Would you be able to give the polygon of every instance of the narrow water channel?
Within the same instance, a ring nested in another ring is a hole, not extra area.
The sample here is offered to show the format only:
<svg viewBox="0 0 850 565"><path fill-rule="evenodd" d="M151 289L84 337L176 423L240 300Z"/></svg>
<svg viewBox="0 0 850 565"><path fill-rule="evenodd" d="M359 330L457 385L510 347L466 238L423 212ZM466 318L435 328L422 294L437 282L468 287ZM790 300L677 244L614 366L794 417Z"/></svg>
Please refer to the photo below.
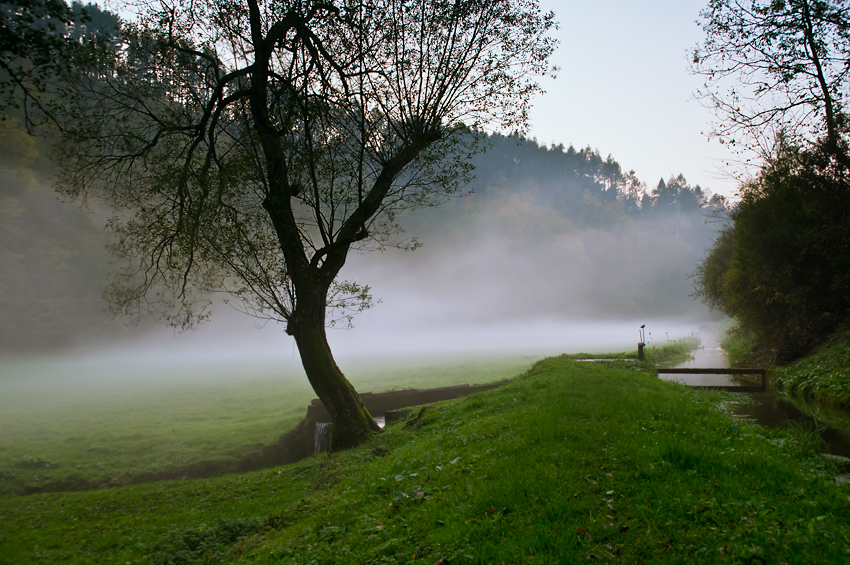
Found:
<svg viewBox="0 0 850 565"><path fill-rule="evenodd" d="M736 417L754 422L769 428L786 428L790 425L800 426L806 429L819 429L823 452L850 458L850 429L826 426L788 400L784 398L769 386L765 392L749 393L739 393L747 399L732 406L732 412ZM720 346L718 337L707 332L701 332L702 347L693 352L693 359L672 368L729 368L729 363L726 355ZM734 377L730 375L702 375L664 374L659 377L691 386L738 386L750 384L745 377ZM813 403L807 403L814 413L830 412L839 419L850 422L850 411L842 411L817 405ZM799 404L805 401L796 400Z"/></svg>

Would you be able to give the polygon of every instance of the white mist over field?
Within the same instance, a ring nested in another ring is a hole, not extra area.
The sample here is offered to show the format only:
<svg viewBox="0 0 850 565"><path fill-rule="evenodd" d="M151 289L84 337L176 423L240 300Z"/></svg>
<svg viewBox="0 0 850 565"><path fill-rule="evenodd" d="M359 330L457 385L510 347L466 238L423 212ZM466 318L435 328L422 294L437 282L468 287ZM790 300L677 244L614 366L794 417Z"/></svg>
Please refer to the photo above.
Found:
<svg viewBox="0 0 850 565"><path fill-rule="evenodd" d="M200 392L220 383L282 382L298 389L309 387L294 342L278 324L256 329L246 316L233 312L223 312L219 319L195 331L177 335L164 331L151 333L129 341L105 347L91 346L71 351L35 356L0 356L0 390L7 399L17 398L23 402L66 404L93 398L131 397L155 389L164 390L196 387ZM376 392L393 388L439 386L429 384L428 372L444 372L449 367L473 367L479 363L510 365L520 372L538 358L564 353L636 350L639 324L646 323L650 339L657 344L698 331L699 319L605 321L571 320L553 318L472 324L437 323L437 314L431 309L428 318L416 318L423 306L414 301L400 304L398 294L389 299L396 307L385 304L362 315L355 330L329 329L329 341L341 368L361 392ZM471 385L488 379L472 368L469 377L460 380ZM405 380L412 374L420 374L422 379L414 383ZM452 312L444 312L448 321Z"/></svg>
<svg viewBox="0 0 850 565"><path fill-rule="evenodd" d="M354 329L328 328L328 340L341 369L351 377L360 367L454 359L539 357L562 353L636 350L639 325L647 325L648 338L657 343L686 336L709 318L707 309L689 298L688 272L695 267L694 248L677 241L675 228L649 230L636 223L609 230L578 228L552 217L545 207L521 205L515 201L499 201L467 223L462 221L438 233L425 233L423 247L413 252L394 250L351 255L339 278L370 285L376 306L354 317ZM293 339L284 333L284 324L262 322L218 303L211 321L181 335L151 323L107 342L93 338L74 349L52 354L0 357L0 378L6 383L21 378L110 389L125 387L132 382L151 384L179 381L232 379L270 373L290 382L306 381Z"/></svg>
<svg viewBox="0 0 850 565"><path fill-rule="evenodd" d="M570 299L557 294L569 288L569 281L548 280L544 272L526 271L526 276L491 277L492 271L504 268L496 260L490 268L484 255L477 265L457 265L438 273L434 261L446 265L446 251L429 253L426 247L415 252L355 255L343 274L372 286L377 305L355 317L353 329L328 328L328 341L343 372L356 374L359 367L453 361L468 359L535 358L563 353L636 350L639 325L647 324L648 338L658 343L688 335L708 318L700 311L657 319L578 316L556 308ZM182 381L237 380L263 374L293 382L306 382L294 340L285 333L283 324L260 322L225 305L218 305L211 321L180 335L166 328L149 328L144 332L132 332L107 346L91 343L76 349L51 354L0 357L0 383L7 388L13 381L38 379L48 388L54 385L78 386L106 391L126 389L130 385L154 386ZM591 303L577 305L591 310ZM527 307L527 316L522 315L523 304ZM543 293L548 286L553 295ZM387 389L396 383L386 382Z"/></svg>
<svg viewBox="0 0 850 565"><path fill-rule="evenodd" d="M469 198L455 198L439 207L401 213L395 219L424 245L415 251L352 252L339 278L370 286L376 305L354 318L354 329L328 328L328 340L342 371L352 378L381 366L413 365L449 359L531 359L559 353L636 350L639 326L645 324L654 343L685 336L711 317L707 309L687 296L692 289L688 278L716 232L697 209L688 213L661 206L629 216L623 202L576 172L594 158L506 138L496 138L498 151L534 154L525 171L510 181L498 168L501 157L477 173L485 179ZM180 335L151 321L126 330L99 310L106 304L96 298L111 268L104 250L103 217L55 200L52 186L33 172L11 197L3 233L18 251L5 250L0 292L0 388L24 380L70 384L80 388L119 389L133 382L146 384L241 379L264 373L289 382L305 382L299 355L283 324L264 323L217 303L211 321ZM48 209L55 229L34 239L28 231ZM385 387L400 386L388 372Z"/></svg>

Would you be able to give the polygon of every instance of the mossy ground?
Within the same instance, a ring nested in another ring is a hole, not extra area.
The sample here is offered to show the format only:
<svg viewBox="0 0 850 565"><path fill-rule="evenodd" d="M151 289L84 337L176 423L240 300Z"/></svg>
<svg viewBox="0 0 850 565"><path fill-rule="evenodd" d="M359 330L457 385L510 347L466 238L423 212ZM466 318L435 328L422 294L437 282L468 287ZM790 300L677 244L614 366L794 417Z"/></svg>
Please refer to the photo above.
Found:
<svg viewBox="0 0 850 565"><path fill-rule="evenodd" d="M296 564L407 563L551 564L556 563L844 563L850 560L850 489L835 482L828 465L789 434L735 421L718 407L731 394L695 390L658 379L636 364L614 367L559 357L543 360L502 388L430 407L387 429L356 449L318 456L291 466L212 479L155 483L88 492L52 493L7 499L0 501L0 563L289 563Z"/></svg>

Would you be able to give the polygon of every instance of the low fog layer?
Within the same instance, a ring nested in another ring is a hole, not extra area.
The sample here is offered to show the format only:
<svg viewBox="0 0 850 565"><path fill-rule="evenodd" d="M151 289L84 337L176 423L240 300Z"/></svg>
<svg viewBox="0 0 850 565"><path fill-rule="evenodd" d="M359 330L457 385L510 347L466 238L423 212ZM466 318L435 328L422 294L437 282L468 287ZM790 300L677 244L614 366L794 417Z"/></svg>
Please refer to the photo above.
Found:
<svg viewBox="0 0 850 565"><path fill-rule="evenodd" d="M532 141L494 136L494 149L477 158L478 174L471 196L453 199L441 207L405 213L397 220L425 245L413 253L394 250L351 255L340 277L370 285L377 305L356 317L354 330L329 329L329 341L341 365L359 358L390 356L420 357L487 353L541 354L635 348L638 327L646 322L656 341L685 335L710 317L706 307L691 300L688 277L712 240L716 225L709 223L708 196L679 176L648 192L631 174L623 174L616 162L591 151L541 147ZM0 281L3 356L75 346L75 361L66 363L65 368L103 366L125 374L157 373L157 367L226 366L248 365L298 368L298 355L282 324L268 323L259 330L256 321L220 304L210 321L195 331L179 335L153 324L127 329L104 313L98 291L111 267L105 249L104 214L57 201L43 170L37 148L30 139L5 137L2 209L5 266Z"/></svg>

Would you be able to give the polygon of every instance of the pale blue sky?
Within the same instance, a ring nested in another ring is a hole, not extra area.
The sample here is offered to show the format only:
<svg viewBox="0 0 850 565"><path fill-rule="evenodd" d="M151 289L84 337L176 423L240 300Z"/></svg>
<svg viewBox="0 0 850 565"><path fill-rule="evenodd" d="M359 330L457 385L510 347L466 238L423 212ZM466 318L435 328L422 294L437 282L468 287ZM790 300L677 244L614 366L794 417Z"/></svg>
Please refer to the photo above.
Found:
<svg viewBox="0 0 850 565"><path fill-rule="evenodd" d="M690 183L730 197L738 186L726 164L736 158L715 140L709 141L703 133L709 131L712 113L691 96L701 84L701 78L689 75L687 54L702 38L702 32L695 22L710 0L540 0L543 9L554 11L561 28L555 34L561 43L552 60L561 68L557 79L540 81L547 93L535 99L528 135L543 144L572 144L578 148L590 146L606 156L610 153L626 171L633 169L651 190L660 178L683 173ZM115 0L105 0L106 9L116 9Z"/></svg>
<svg viewBox="0 0 850 565"><path fill-rule="evenodd" d="M701 84L700 78L687 73L688 51L702 40L702 32L695 22L708 0L645 1L613 0L602 2L566 0L540 0L544 9L554 11L561 28L555 34L561 42L553 60L561 69L557 79L541 81L547 93L537 99L531 113L530 136L547 145L561 143L581 148L589 145L606 156L610 153L626 171L632 168L651 190L662 177L683 173L689 182L728 196L735 192L736 184L726 164L736 157L715 140L709 141L703 133L709 130L714 115L691 96Z"/></svg>

